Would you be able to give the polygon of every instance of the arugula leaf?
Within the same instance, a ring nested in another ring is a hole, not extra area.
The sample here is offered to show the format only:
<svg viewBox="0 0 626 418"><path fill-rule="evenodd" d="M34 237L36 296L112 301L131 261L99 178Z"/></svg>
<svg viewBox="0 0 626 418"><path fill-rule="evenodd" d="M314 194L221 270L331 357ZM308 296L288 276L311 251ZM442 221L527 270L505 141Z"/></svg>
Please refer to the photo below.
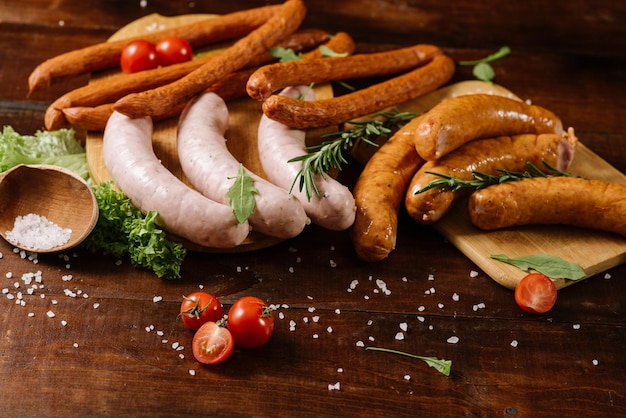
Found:
<svg viewBox="0 0 626 418"><path fill-rule="evenodd" d="M469 66L474 66L473 70L473 74L477 79L488 82L492 82L495 77L495 72L492 67L489 63L502 58L509 54L511 51L508 46L503 46L496 52L487 56L487 57L478 60L464 61L460 61L458 65Z"/></svg>
<svg viewBox="0 0 626 418"><path fill-rule="evenodd" d="M491 255L491 258L517 267L525 271L534 270L544 274L553 279L561 279L578 280L586 277L586 274L580 265L569 262L557 256L545 254L540 254L511 258L503 254Z"/></svg>
<svg viewBox="0 0 626 418"><path fill-rule="evenodd" d="M428 357L416 355L396 350L384 348L376 347L366 347L366 350L385 352L404 356L424 361L427 364L446 376L450 376L452 362L449 360L438 359L435 357Z"/></svg>
<svg viewBox="0 0 626 418"><path fill-rule="evenodd" d="M226 194L226 197L229 198L229 203L238 222L241 223L245 222L254 211L256 206L256 202L254 194L258 194L258 190L254 187L254 183L252 179L241 164L240 164L238 172L235 177L229 177L235 179L235 181Z"/></svg>
<svg viewBox="0 0 626 418"><path fill-rule="evenodd" d="M269 49L269 53L276 58L278 58L280 63L285 62L301 60L303 55L302 53L295 53L292 49L288 48L278 47L274 47Z"/></svg>
<svg viewBox="0 0 626 418"><path fill-rule="evenodd" d="M134 206L128 197L114 189L111 181L92 187L98 204L100 214L96 225L93 231L81 245L92 252L101 251L108 253L120 258L128 256L134 266L150 269L160 278L171 279L180 279L180 267L186 255L186 251L182 244L170 241L163 230L156 226L157 212L149 212L145 217L141 211Z"/></svg>

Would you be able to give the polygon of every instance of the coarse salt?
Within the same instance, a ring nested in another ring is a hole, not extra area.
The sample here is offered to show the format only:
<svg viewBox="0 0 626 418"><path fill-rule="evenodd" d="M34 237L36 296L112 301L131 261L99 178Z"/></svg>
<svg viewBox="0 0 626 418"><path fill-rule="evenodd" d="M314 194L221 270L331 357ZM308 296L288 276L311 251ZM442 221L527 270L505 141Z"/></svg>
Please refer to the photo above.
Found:
<svg viewBox="0 0 626 418"><path fill-rule="evenodd" d="M447 342L451 344L455 344L459 342L459 337L455 336L452 336L447 339Z"/></svg>
<svg viewBox="0 0 626 418"><path fill-rule="evenodd" d="M17 216L14 222L13 230L6 232L6 240L14 244L40 250L48 250L66 244L69 240L73 231L68 228L63 228L47 219L46 217L31 213L23 216Z"/></svg>

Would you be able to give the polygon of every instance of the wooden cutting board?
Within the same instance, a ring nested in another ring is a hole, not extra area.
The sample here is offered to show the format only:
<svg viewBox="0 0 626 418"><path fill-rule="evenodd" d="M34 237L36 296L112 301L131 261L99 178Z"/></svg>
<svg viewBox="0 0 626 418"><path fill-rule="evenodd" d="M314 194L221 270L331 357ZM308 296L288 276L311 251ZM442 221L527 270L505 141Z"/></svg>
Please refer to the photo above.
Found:
<svg viewBox="0 0 626 418"><path fill-rule="evenodd" d="M472 225L469 219L465 200L457 203L450 213L433 226L438 230L454 245L494 280L507 288L514 289L518 281L525 276L526 272L507 264L490 258L491 255L504 254L510 257L516 257L542 253L558 256L566 260L579 264L589 277L626 262L626 238L618 235L592 230L567 226L527 226L487 232L480 230ZM574 175L626 184L626 176L583 145L579 143L570 171ZM555 282L558 289L578 282L560 279Z"/></svg>
<svg viewBox="0 0 626 418"><path fill-rule="evenodd" d="M226 134L228 149L246 167L260 176L266 178L261 165L256 141L258 124L262 114L261 103L250 99L240 99L228 102L230 128ZM153 137L153 146L155 153L165 167L190 186L180 166L176 145L176 137L177 117L155 123ZM152 14L132 22L115 33L109 40L117 40L141 35L151 31L179 26L207 18L216 15L199 14L168 17ZM102 158L102 132L88 132L86 138L86 153L91 178L97 183L112 180ZM183 242L186 248L196 251L211 252L240 252L256 250L274 245L282 240L251 231L245 242L233 249L219 249L203 247L174 236L174 238ZM326 128L307 132L307 145L319 144L320 136L334 129ZM330 98L333 94L330 84L323 84L315 87L316 98ZM115 77L117 73L100 76L103 77Z"/></svg>

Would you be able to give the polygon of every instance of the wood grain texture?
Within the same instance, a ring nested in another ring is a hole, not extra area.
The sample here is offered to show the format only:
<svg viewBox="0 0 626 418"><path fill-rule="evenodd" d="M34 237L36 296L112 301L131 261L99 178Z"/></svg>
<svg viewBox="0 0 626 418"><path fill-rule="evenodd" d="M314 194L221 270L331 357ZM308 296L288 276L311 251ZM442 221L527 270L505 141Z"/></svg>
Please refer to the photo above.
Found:
<svg viewBox="0 0 626 418"><path fill-rule="evenodd" d="M385 262L366 264L357 260L347 234L309 227L298 237L258 251L235 254L190 253L182 268L182 280L167 282L105 254L91 254L80 248L64 257L39 255L36 264L0 240L0 305L0 415L25 417L112 416L324 417L363 416L390 417L626 417L626 303L626 264L560 290L555 307L545 315L526 315L514 304L512 292L495 281L432 227L418 225L401 212L397 248ZM574 126L582 143L621 172L626 172L626 127L621 110L626 108L626 37L617 36L625 30L623 3L611 1L500 2L492 1L415 2L411 1L308 0L308 24L331 29L339 27L355 36L360 50L376 50L438 38L455 60L482 58L506 41L517 41L510 56L494 64L498 84L560 115L568 126ZM104 40L129 22L149 14L220 13L267 3L261 0L180 2L148 0L143 8L139 1L97 0L91 2L26 0L0 4L0 47L5 58L0 66L0 125L12 125L18 132L31 133L42 127L45 106L69 88L87 83L89 79L71 80L30 98L25 97L27 75L38 63L55 54ZM237 350L229 361L213 368L199 365L193 358L190 347L192 335L177 318L181 296L201 287L217 295L227 308L240 296L253 294L281 306L275 332L267 346L257 350ZM452 360L452 374L447 378L417 360L362 350L356 342ZM426 26L400 27L400 21L423 7L442 17ZM21 276L40 271L42 284L29 295ZM358 175L359 164L349 164L339 177L350 185ZM458 67L454 82L472 79L470 67ZM535 25L536 30L514 30L515 22ZM376 279L383 280L391 294L382 293ZM460 338L456 345L446 342L451 335ZM404 339L395 339L405 322ZM22 291L23 306L15 302ZM339 390L328 389L339 382Z"/></svg>

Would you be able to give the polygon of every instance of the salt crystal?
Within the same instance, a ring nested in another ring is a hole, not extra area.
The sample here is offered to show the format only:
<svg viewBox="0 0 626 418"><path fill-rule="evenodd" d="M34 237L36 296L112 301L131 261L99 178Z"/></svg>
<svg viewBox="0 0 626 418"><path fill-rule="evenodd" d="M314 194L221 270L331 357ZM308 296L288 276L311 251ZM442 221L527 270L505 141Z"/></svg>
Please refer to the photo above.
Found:
<svg viewBox="0 0 626 418"><path fill-rule="evenodd" d="M447 342L451 344L455 344L459 342L459 337L455 336L452 336L447 339Z"/></svg>
<svg viewBox="0 0 626 418"><path fill-rule="evenodd" d="M55 313L51 311L49 311L45 314L50 318L51 318L55 317Z"/></svg>
<svg viewBox="0 0 626 418"><path fill-rule="evenodd" d="M363 342L364 341L360 341L360 340L356 342L356 346L359 347L363 347L365 346Z"/></svg>
<svg viewBox="0 0 626 418"><path fill-rule="evenodd" d="M476 271L472 270L469 275L470 275L470 277L474 278L478 276L480 274Z"/></svg>
<svg viewBox="0 0 626 418"><path fill-rule="evenodd" d="M573 329L577 330L580 329L581 325L579 324L573 324Z"/></svg>
<svg viewBox="0 0 626 418"><path fill-rule="evenodd" d="M192 369L191 369L188 371L191 376L195 376L196 375L196 371Z"/></svg>
<svg viewBox="0 0 626 418"><path fill-rule="evenodd" d="M398 332L395 336L395 339L398 340L404 340L404 334L402 332Z"/></svg>
<svg viewBox="0 0 626 418"><path fill-rule="evenodd" d="M512 340L510 344L511 346L515 348L516 347L518 346L518 341L516 340Z"/></svg>
<svg viewBox="0 0 626 418"><path fill-rule="evenodd" d="M160 296L156 296L154 297L153 298L153 302L156 302L154 303L162 301L164 299Z"/></svg>
<svg viewBox="0 0 626 418"><path fill-rule="evenodd" d="M406 381L410 381L411 377L410 375L405 375L404 378Z"/></svg>
<svg viewBox="0 0 626 418"><path fill-rule="evenodd" d="M596 366L599 364L599 363L597 359L593 359L592 362L593 365Z"/></svg>
<svg viewBox="0 0 626 418"><path fill-rule="evenodd" d="M336 390L340 390L340 382L338 382L334 384L328 384L328 389L329 391Z"/></svg>
<svg viewBox="0 0 626 418"><path fill-rule="evenodd" d="M17 216L14 222L12 231L6 231L5 238L14 245L18 245L40 250L44 250L51 249L66 244L69 240L73 231L68 228L62 228L58 225L48 220L46 217L31 213L23 216Z"/></svg>
<svg viewBox="0 0 626 418"><path fill-rule="evenodd" d="M408 324L405 322L399 324L400 329L406 332L408 328Z"/></svg>
<svg viewBox="0 0 626 418"><path fill-rule="evenodd" d="M460 300L460 296L456 293L454 293L452 297L452 298L454 301L458 301Z"/></svg>

